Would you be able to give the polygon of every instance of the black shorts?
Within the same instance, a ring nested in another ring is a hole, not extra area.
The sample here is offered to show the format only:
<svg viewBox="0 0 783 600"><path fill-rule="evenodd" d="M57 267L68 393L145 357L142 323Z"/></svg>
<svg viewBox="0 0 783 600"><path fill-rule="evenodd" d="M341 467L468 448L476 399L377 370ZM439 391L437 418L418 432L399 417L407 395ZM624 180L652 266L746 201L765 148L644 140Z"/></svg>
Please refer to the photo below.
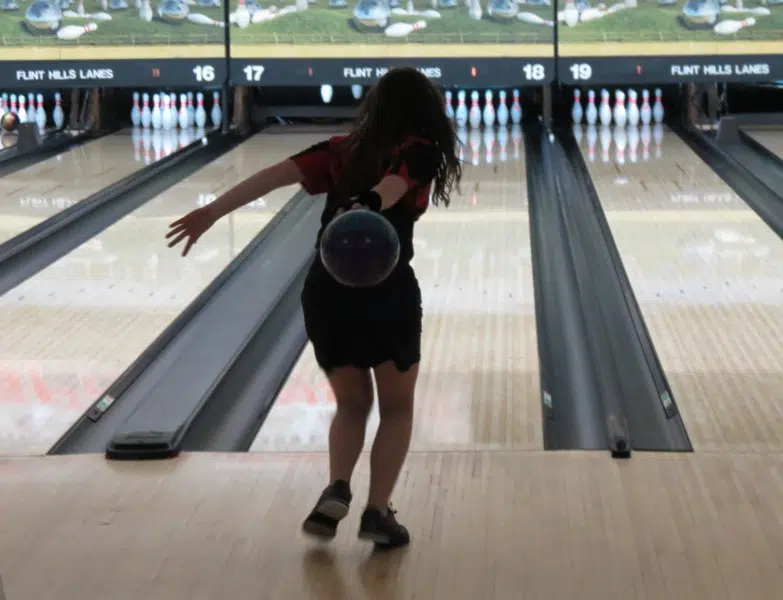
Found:
<svg viewBox="0 0 783 600"><path fill-rule="evenodd" d="M412 267L408 264L400 264L384 282L372 288L355 289L342 286L328 274L320 260L316 258L305 281L302 299L306 331L313 346L318 364L327 373L336 367L349 366L360 368L371 368L388 361L393 361L400 372L404 372L420 361L421 349L422 309L421 292Z"/></svg>

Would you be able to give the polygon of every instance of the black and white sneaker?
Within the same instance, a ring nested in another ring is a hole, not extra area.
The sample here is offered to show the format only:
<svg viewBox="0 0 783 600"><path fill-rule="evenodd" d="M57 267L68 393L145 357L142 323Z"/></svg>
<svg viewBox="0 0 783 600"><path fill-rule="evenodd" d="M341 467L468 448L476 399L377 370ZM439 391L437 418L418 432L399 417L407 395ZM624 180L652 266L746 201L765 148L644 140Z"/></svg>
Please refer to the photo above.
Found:
<svg viewBox="0 0 783 600"><path fill-rule="evenodd" d="M396 511L390 506L385 513L375 508L368 507L362 515L358 538L374 542L379 548L390 549L405 546L410 543L410 536L408 530L395 519Z"/></svg>
<svg viewBox="0 0 783 600"><path fill-rule="evenodd" d="M305 533L322 539L329 540L335 537L338 523L347 515L352 497L348 482L337 480L324 490L315 507L304 522L302 528Z"/></svg>

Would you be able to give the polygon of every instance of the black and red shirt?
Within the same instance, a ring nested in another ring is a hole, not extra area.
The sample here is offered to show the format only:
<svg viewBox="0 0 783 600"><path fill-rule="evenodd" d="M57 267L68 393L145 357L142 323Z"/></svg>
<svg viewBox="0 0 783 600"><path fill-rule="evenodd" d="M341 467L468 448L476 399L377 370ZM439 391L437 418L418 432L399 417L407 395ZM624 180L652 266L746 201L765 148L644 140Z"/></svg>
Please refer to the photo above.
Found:
<svg viewBox="0 0 783 600"><path fill-rule="evenodd" d="M411 137L399 146L378 178L378 183L386 175L400 176L408 185L408 192L394 205L382 213L397 230L401 245L400 262L409 262L413 256L413 245L412 240L414 223L428 208L432 182L436 175L440 157L434 144L422 138ZM314 145L291 157L303 174L302 187L311 195L327 194L327 202L321 218L321 226L316 243L316 248L325 225L332 219L339 203L346 199L335 198L335 190L348 160L343 141L346 136L336 136ZM351 197L367 190L351 190Z"/></svg>

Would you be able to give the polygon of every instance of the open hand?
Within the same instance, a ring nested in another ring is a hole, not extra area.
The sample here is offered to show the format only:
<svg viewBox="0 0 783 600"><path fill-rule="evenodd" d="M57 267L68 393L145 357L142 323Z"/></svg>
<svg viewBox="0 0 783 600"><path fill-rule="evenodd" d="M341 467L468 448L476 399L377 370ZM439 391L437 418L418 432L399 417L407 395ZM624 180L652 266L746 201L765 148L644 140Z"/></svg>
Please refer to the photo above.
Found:
<svg viewBox="0 0 783 600"><path fill-rule="evenodd" d="M193 211L169 225L170 230L166 235L166 239L171 239L168 245L170 249L182 241L187 240L182 252L182 256L186 256L190 249L207 230L214 224L215 220L206 207L202 207Z"/></svg>

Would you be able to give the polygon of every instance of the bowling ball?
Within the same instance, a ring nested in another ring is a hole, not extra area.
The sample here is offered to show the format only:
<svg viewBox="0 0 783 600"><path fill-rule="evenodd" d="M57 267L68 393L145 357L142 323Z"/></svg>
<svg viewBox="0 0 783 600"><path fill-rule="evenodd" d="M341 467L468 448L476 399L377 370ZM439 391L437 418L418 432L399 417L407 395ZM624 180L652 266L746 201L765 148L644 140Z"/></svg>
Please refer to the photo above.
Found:
<svg viewBox="0 0 783 600"><path fill-rule="evenodd" d="M375 31L383 28L387 26L391 13L388 3L382 0L360 0L355 7L353 15L352 23L358 31Z"/></svg>
<svg viewBox="0 0 783 600"><path fill-rule="evenodd" d="M57 30L63 18L62 11L57 3L51 0L33 0L25 11L24 22L25 27L33 34L42 34L51 33Z"/></svg>
<svg viewBox="0 0 783 600"><path fill-rule="evenodd" d="M379 213L364 209L354 209L341 214L330 222L324 230L320 244L320 257L327 271L338 283L350 287L358 288L371 287L379 284L389 276L397 264L400 254L400 243L398 235L389 221Z"/></svg>
<svg viewBox="0 0 783 600"><path fill-rule="evenodd" d="M18 117L15 113L7 112L0 118L0 127L3 131L8 132L12 132L17 130L19 125L19 121Z"/></svg>
<svg viewBox="0 0 783 600"><path fill-rule="evenodd" d="M487 5L487 12L490 19L501 22L507 22L513 20L519 11L517 4L509 0L491 0Z"/></svg>
<svg viewBox="0 0 783 600"><path fill-rule="evenodd" d="M189 6L182 0L163 0L158 7L158 15L161 20L170 24L176 25L184 23L190 11Z"/></svg>

